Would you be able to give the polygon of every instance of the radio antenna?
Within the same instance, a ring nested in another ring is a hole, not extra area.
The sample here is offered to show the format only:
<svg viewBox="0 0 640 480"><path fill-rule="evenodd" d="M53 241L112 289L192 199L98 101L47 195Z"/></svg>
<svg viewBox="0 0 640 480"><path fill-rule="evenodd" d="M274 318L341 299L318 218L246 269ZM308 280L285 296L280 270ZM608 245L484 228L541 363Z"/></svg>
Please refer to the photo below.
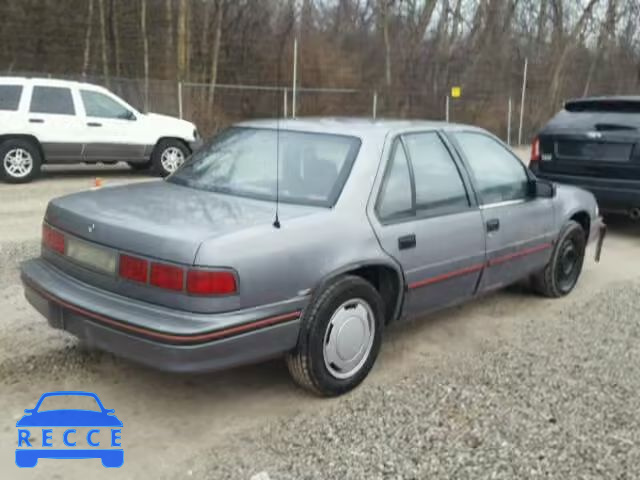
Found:
<svg viewBox="0 0 640 480"><path fill-rule="evenodd" d="M277 61L276 88L275 90L276 94L276 139L276 197L275 216L272 226L279 230L281 226L279 218L279 175L280 153L280 118L282 114L279 96L281 81L281 76L280 65L286 37L283 37L280 47ZM287 90L283 90L285 96Z"/></svg>
<svg viewBox="0 0 640 480"><path fill-rule="evenodd" d="M280 122L280 113L278 112L276 123L276 201L275 218L273 224L274 228L278 229L281 227L279 219L279 165L280 161L279 152Z"/></svg>

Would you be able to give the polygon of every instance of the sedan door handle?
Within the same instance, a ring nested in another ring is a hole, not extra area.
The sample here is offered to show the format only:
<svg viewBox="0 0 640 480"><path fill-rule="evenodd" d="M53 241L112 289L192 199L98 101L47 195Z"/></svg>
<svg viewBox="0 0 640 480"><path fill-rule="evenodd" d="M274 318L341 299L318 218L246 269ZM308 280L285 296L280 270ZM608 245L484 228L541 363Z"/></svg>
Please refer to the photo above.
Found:
<svg viewBox="0 0 640 480"><path fill-rule="evenodd" d="M491 219L486 222L486 224L487 232L491 232L498 231L500 227L500 223L499 219Z"/></svg>
<svg viewBox="0 0 640 480"><path fill-rule="evenodd" d="M101 127L102 125L101 123L95 122L88 122L87 125L91 127Z"/></svg>
<svg viewBox="0 0 640 480"><path fill-rule="evenodd" d="M29 121L31 123L44 123L44 121L43 119L35 118L30 118Z"/></svg>
<svg viewBox="0 0 640 480"><path fill-rule="evenodd" d="M416 246L416 235L414 234L410 234L405 236L399 237L398 242L398 248L401 250L413 248L417 247Z"/></svg>

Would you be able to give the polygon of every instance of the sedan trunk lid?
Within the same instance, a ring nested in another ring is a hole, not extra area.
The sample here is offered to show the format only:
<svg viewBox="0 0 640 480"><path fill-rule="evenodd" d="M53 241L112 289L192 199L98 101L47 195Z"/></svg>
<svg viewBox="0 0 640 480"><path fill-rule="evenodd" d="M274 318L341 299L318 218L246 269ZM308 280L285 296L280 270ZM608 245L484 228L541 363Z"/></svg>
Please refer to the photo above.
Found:
<svg viewBox="0 0 640 480"><path fill-rule="evenodd" d="M197 251L203 241L257 225L273 222L275 210L273 203L234 196L202 191L162 181L153 181L133 185L110 187L70 195L52 200L47 209L46 220L55 227L91 242L111 247L122 251L187 265L193 264ZM282 205L280 212L281 218L291 218L318 211L317 207Z"/></svg>

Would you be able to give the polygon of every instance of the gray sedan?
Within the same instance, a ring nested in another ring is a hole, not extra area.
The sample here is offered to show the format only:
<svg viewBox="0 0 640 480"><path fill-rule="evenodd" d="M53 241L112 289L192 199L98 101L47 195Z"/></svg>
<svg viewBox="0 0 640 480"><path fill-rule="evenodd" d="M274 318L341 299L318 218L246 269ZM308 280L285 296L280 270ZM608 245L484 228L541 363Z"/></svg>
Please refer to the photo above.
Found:
<svg viewBox="0 0 640 480"><path fill-rule="evenodd" d="M345 119L308 119L243 122L221 133L166 180L83 192L51 200L45 215L41 257L23 263L22 274L26 297L54 328L65 329L91 345L153 367L176 372L210 371L284 355L297 383L323 396L339 395L355 387L367 376L377 358L386 325L462 302L526 278L537 292L553 298L569 294L579 279L588 242L598 239L597 257L605 234L594 197L586 191L537 179L501 141L480 128L442 123Z"/></svg>

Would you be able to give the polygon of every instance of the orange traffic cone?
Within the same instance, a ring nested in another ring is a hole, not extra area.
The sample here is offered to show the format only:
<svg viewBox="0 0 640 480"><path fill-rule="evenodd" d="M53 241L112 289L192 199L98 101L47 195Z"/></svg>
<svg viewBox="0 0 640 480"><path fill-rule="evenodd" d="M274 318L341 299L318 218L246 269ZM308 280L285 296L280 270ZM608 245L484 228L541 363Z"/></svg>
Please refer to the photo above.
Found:
<svg viewBox="0 0 640 480"><path fill-rule="evenodd" d="M94 180L94 186L95 188L99 188L102 187L103 183L103 181L101 178L97 177Z"/></svg>

